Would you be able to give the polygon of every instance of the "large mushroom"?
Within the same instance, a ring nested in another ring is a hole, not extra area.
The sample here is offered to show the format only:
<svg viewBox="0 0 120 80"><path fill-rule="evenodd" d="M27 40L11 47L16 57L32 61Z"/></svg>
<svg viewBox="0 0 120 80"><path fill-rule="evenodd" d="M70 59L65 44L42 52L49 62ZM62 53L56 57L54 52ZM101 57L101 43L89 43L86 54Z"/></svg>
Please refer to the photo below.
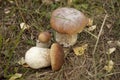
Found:
<svg viewBox="0 0 120 80"><path fill-rule="evenodd" d="M83 32L82 31L84 28L88 23L88 18L86 18L84 14L81 12L73 8L62 7L64 8L59 8L53 11L52 14L50 22L52 28L56 31L55 38L57 42L61 44L65 47L71 46L75 44L77 40L77 33Z"/></svg>
<svg viewBox="0 0 120 80"><path fill-rule="evenodd" d="M47 67L51 65L53 71L55 71L59 70L62 66L64 62L64 53L62 47L57 43L53 43L51 47L51 49L46 48L34 47L31 48L26 52L25 57L25 61L29 66L30 67L34 69L37 69Z"/></svg>

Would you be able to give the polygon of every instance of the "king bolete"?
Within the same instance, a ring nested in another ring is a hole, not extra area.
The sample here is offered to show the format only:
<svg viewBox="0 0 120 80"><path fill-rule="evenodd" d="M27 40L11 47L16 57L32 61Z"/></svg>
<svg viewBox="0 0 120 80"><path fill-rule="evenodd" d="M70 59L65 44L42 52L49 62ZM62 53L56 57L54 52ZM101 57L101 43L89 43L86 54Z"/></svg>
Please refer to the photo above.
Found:
<svg viewBox="0 0 120 80"><path fill-rule="evenodd" d="M67 47L71 46L75 44L77 40L77 33L83 32L82 31L84 28L88 23L88 18L81 12L80 11L73 8L62 7L64 8L59 8L53 11L51 17L50 23L52 28L56 31L55 38L57 42L61 44L65 47Z"/></svg>

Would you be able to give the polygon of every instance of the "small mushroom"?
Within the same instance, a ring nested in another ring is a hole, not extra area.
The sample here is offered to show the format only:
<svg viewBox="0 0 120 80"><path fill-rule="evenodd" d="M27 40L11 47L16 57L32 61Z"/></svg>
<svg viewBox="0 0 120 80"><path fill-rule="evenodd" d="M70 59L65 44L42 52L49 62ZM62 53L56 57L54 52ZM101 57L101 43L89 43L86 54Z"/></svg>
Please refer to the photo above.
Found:
<svg viewBox="0 0 120 80"><path fill-rule="evenodd" d="M46 48L34 47L31 48L26 52L25 57L25 61L29 66L30 67L34 69L44 68L45 67L50 66L51 62L50 61L50 50Z"/></svg>
<svg viewBox="0 0 120 80"><path fill-rule="evenodd" d="M62 7L64 8L59 8L53 11L51 17L50 23L52 28L56 31L57 31L55 35L56 35L55 38L57 42L61 44L65 47L67 47L71 46L75 44L77 40L77 33L83 32L82 31L84 28L88 23L88 18L86 18L84 14L81 12L73 8Z"/></svg>
<svg viewBox="0 0 120 80"><path fill-rule="evenodd" d="M47 31L43 31L45 32L42 32L39 34L38 39L36 43L37 48L38 47L47 48L50 46L51 42L51 34Z"/></svg>
<svg viewBox="0 0 120 80"><path fill-rule="evenodd" d="M26 52L25 57L25 61L29 66L30 67L34 69L37 69L47 67L51 65L52 66L52 70L55 71L59 70L62 66L64 62L64 53L62 48L59 44L55 43L53 43L51 47L51 49L46 48L34 47L31 48Z"/></svg>

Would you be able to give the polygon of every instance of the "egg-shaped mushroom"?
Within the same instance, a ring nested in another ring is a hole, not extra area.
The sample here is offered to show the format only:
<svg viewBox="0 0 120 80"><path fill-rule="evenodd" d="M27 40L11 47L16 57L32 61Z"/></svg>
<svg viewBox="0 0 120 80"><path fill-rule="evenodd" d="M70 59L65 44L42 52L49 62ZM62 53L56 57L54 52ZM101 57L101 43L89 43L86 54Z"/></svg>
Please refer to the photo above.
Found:
<svg viewBox="0 0 120 80"><path fill-rule="evenodd" d="M25 61L29 66L30 67L34 69L37 69L46 67L50 66L51 62L50 61L50 50L46 48L35 47L31 47L25 54Z"/></svg>

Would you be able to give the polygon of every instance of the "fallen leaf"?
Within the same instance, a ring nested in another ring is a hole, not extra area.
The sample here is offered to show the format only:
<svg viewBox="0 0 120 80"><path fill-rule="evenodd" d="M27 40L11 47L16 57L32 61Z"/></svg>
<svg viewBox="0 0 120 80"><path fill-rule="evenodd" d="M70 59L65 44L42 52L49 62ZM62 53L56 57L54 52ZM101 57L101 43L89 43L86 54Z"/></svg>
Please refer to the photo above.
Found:
<svg viewBox="0 0 120 80"><path fill-rule="evenodd" d="M9 80L15 80L22 77L22 74L18 73L15 73L12 77L11 76Z"/></svg>
<svg viewBox="0 0 120 80"><path fill-rule="evenodd" d="M118 40L114 40L116 41L107 41L108 45L111 46L116 46L120 47L120 41Z"/></svg>
<svg viewBox="0 0 120 80"><path fill-rule="evenodd" d="M108 54L112 54L116 49L114 46L113 48L109 48L108 52L106 53Z"/></svg>
<svg viewBox="0 0 120 80"><path fill-rule="evenodd" d="M20 28L24 30L29 29L31 27L29 25L23 22L21 23L20 24Z"/></svg>
<svg viewBox="0 0 120 80"><path fill-rule="evenodd" d="M77 47L73 48L74 53L78 56L79 55L83 55L88 46L88 44L85 44L80 47Z"/></svg>
<svg viewBox="0 0 120 80"><path fill-rule="evenodd" d="M93 24L93 19L89 18L89 21L87 25L90 26L94 25Z"/></svg>
<svg viewBox="0 0 120 80"><path fill-rule="evenodd" d="M113 70L114 62L111 60L109 60L107 64L107 65L104 66L104 68L107 72L111 72L112 68Z"/></svg>
<svg viewBox="0 0 120 80"><path fill-rule="evenodd" d="M18 64L23 66L24 67L29 67L26 63L24 58L22 57L18 62Z"/></svg>
<svg viewBox="0 0 120 80"><path fill-rule="evenodd" d="M115 42L113 41L107 41L108 44L111 45L111 43Z"/></svg>
<svg viewBox="0 0 120 80"><path fill-rule="evenodd" d="M109 60L108 63L109 66L113 66L114 64L115 63L111 60Z"/></svg>
<svg viewBox="0 0 120 80"><path fill-rule="evenodd" d="M24 58L22 57L18 62L19 65L22 65L26 63Z"/></svg>
<svg viewBox="0 0 120 80"><path fill-rule="evenodd" d="M9 8L5 8L4 11L5 14L9 14L10 13L10 9Z"/></svg>
<svg viewBox="0 0 120 80"><path fill-rule="evenodd" d="M116 45L120 47L120 41L116 41Z"/></svg>
<svg viewBox="0 0 120 80"><path fill-rule="evenodd" d="M96 25L94 25L88 28L87 29L88 31L92 31L96 29Z"/></svg>
<svg viewBox="0 0 120 80"><path fill-rule="evenodd" d="M13 4L14 2L14 0L8 0L9 2L9 3Z"/></svg>
<svg viewBox="0 0 120 80"><path fill-rule="evenodd" d="M113 68L113 66L104 66L104 68L107 72L111 72L111 71Z"/></svg>

